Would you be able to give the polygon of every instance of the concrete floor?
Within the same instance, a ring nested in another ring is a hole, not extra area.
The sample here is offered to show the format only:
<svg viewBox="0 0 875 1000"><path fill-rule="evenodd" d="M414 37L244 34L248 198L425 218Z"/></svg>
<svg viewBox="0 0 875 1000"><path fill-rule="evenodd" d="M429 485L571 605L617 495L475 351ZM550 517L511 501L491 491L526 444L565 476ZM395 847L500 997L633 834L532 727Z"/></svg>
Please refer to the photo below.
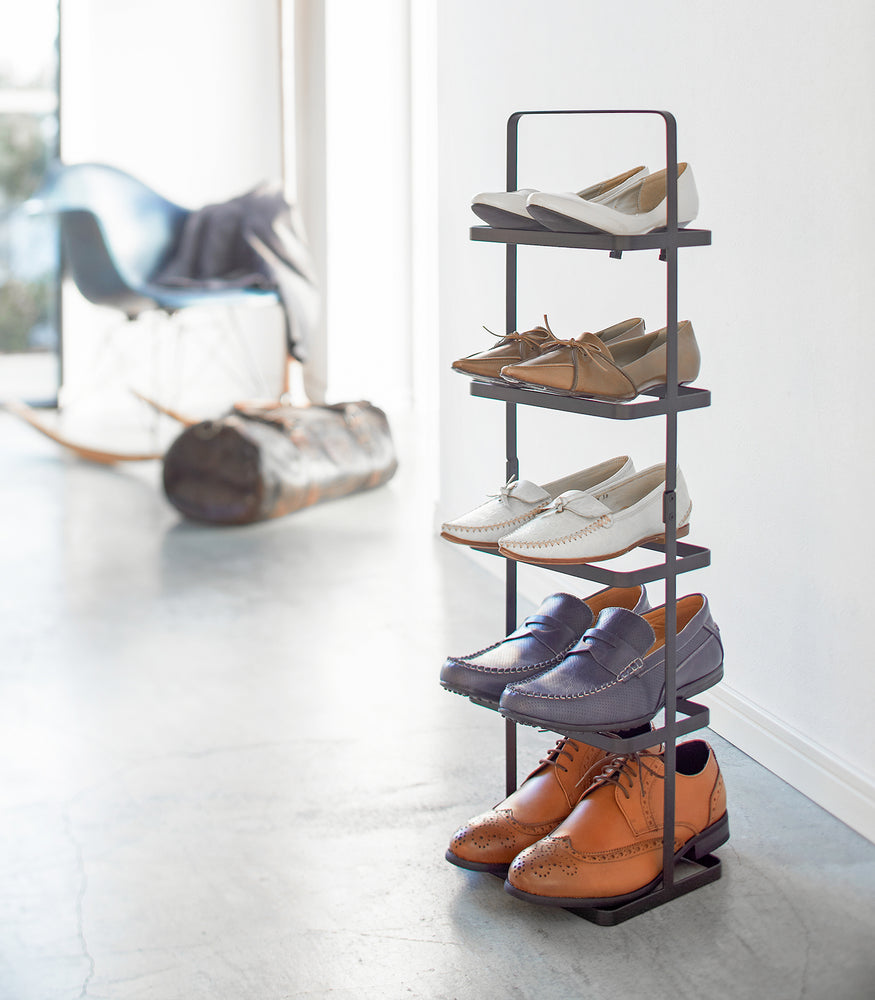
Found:
<svg viewBox="0 0 875 1000"><path fill-rule="evenodd" d="M453 868L442 857L456 825L503 797L503 722L438 687L437 672L447 652L467 652L499 636L503 612L502 586L461 551L437 540L418 510L430 507L408 467L386 488L243 529L210 529L182 523L160 494L157 466L112 470L71 461L28 429L0 416L3 650L0 673L0 999L8 1000L286 1000L292 998L591 998L671 1000L861 1000L875 996L875 848L718 737L711 738L727 781L732 832L721 881L613 929L596 927L566 912L534 907L504 894L499 880ZM522 777L555 738L527 729L520 732Z"/></svg>

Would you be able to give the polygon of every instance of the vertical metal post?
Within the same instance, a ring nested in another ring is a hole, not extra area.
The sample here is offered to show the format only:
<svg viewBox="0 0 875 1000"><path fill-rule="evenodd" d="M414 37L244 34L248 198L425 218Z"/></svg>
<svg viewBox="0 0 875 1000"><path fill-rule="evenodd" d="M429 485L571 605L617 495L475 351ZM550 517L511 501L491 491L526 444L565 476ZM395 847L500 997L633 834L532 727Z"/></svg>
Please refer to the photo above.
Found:
<svg viewBox="0 0 875 1000"><path fill-rule="evenodd" d="M60 219L55 220L55 237L57 249L57 260L58 270L55 276L55 292L54 309L57 334L57 369L54 406L59 406L64 380L64 321L63 298L63 278L67 265L61 232ZM62 40L64 36L64 20L65 14L64 5L58 2L57 66L56 88L57 92L57 126L55 153L56 157L60 162L64 162L64 149L62 143L64 134L62 113L63 109Z"/></svg>
<svg viewBox="0 0 875 1000"><path fill-rule="evenodd" d="M665 631L665 713L664 780L663 894L671 895L674 884L674 857L676 750L677 574L677 523L676 500L678 368L677 321L678 238L677 233L677 150L676 121L669 113L663 112L666 125L666 184L667 198L666 267L667 330L666 415L666 481L664 497L665 549L666 574L665 579L666 622Z"/></svg>
<svg viewBox="0 0 875 1000"><path fill-rule="evenodd" d="M509 243L506 248L505 293L505 333L516 331L517 321L517 246ZM517 421L516 404L508 402L506 406L505 427L506 449L506 479L518 478L519 466L517 451ZM505 610L505 630L508 635L517 627L517 565L514 560L506 559ZM514 114L508 119L507 131L506 187L509 192L517 189L518 126L520 115ZM512 793L517 786L517 740L516 725L513 721L505 719L505 732L506 795Z"/></svg>
<svg viewBox="0 0 875 1000"><path fill-rule="evenodd" d="M517 563L511 559L505 559L506 580L505 585L505 634L509 634L515 630L517 622ZM506 454L506 475L508 479L518 476L516 421L516 403L506 403L505 420ZM516 723L509 719L505 719L505 730L506 795L515 791L517 783L517 742Z"/></svg>

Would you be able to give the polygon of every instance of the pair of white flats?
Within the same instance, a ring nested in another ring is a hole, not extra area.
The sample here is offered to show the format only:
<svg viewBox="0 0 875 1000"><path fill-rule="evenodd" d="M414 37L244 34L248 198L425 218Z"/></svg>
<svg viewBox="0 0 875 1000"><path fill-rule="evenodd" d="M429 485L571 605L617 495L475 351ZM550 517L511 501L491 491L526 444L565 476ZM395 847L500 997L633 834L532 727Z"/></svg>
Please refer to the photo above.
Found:
<svg viewBox="0 0 875 1000"><path fill-rule="evenodd" d="M665 488L665 463L661 463L637 473L629 456L620 456L542 486L526 480L513 480L469 513L442 525L441 536L449 541L498 552L514 560L541 565L557 565L593 562L613 558L647 542L664 542L663 495ZM688 534L691 503L684 475L677 469L677 537Z"/></svg>
<svg viewBox="0 0 875 1000"><path fill-rule="evenodd" d="M561 232L604 233L616 235L641 235L667 226L668 211L665 168L650 175L647 166L638 166L623 173L577 192L549 193L527 188L509 192L488 192L477 195L470 204L475 214L492 227L531 230L549 230ZM677 165L678 226L683 227L695 219L698 213L698 196L692 170L688 162Z"/></svg>

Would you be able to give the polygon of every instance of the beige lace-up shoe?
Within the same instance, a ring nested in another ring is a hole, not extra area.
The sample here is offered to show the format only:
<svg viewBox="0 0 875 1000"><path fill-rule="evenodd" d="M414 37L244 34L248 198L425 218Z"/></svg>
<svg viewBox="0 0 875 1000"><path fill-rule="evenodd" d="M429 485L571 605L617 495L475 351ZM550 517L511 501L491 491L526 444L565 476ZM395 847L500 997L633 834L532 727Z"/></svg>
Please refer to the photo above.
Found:
<svg viewBox="0 0 875 1000"><path fill-rule="evenodd" d="M558 341L551 348L524 362L509 365L501 370L502 378L509 382L538 387L561 393L579 395L610 401L630 401L640 393L666 384L667 353L667 327L644 335L607 343L597 335L585 333L575 340ZM687 384L697 377L700 367L700 354L691 322L687 320L678 324L678 384Z"/></svg>
<svg viewBox="0 0 875 1000"><path fill-rule="evenodd" d="M489 349L455 361L451 366L453 370L482 381L504 384L501 374L503 368L527 362L563 343L553 334L545 314L544 324L522 333L514 332L501 337L496 345ZM645 325L642 318L634 317L599 331L595 335L604 343L618 343L644 335Z"/></svg>

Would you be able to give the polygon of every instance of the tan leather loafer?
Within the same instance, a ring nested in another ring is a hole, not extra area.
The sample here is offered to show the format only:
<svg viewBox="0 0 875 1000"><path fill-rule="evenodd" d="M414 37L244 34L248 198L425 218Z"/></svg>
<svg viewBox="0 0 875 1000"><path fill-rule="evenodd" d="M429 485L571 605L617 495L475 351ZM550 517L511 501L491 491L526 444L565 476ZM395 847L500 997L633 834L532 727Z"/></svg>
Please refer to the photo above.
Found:
<svg viewBox="0 0 875 1000"><path fill-rule="evenodd" d="M605 751L568 738L562 738L516 791L493 808L473 818L457 830L446 853L446 859L457 866L472 870L504 875L513 859L522 851L550 833L571 812L594 776L611 758Z"/></svg>
<svg viewBox="0 0 875 1000"><path fill-rule="evenodd" d="M526 361L506 366L501 371L502 378L510 382L536 386L556 392L576 394L609 401L629 401L643 391L666 385L667 327L642 336L621 340L609 345L596 335L585 333L575 340L560 341ZM678 323L678 384L688 384L698 376L700 365L700 354L690 320Z"/></svg>
<svg viewBox="0 0 875 1000"><path fill-rule="evenodd" d="M663 857L663 828L664 760L661 753L646 751L614 757L593 779L573 811L553 832L519 854L511 864L505 887L511 894L536 903L566 907L589 907L622 903L645 894L660 883ZM676 858L700 859L724 843L730 836L724 783L711 747L703 741L697 740L677 745L676 804L674 844Z"/></svg>
<svg viewBox="0 0 875 1000"><path fill-rule="evenodd" d="M544 324L522 333L514 332L501 338L495 346L485 351L479 352L453 362L452 369L481 381L504 383L500 373L506 367L527 362L564 342L555 337L544 315ZM604 343L618 343L643 336L645 328L643 318L635 317L601 330L595 335Z"/></svg>

